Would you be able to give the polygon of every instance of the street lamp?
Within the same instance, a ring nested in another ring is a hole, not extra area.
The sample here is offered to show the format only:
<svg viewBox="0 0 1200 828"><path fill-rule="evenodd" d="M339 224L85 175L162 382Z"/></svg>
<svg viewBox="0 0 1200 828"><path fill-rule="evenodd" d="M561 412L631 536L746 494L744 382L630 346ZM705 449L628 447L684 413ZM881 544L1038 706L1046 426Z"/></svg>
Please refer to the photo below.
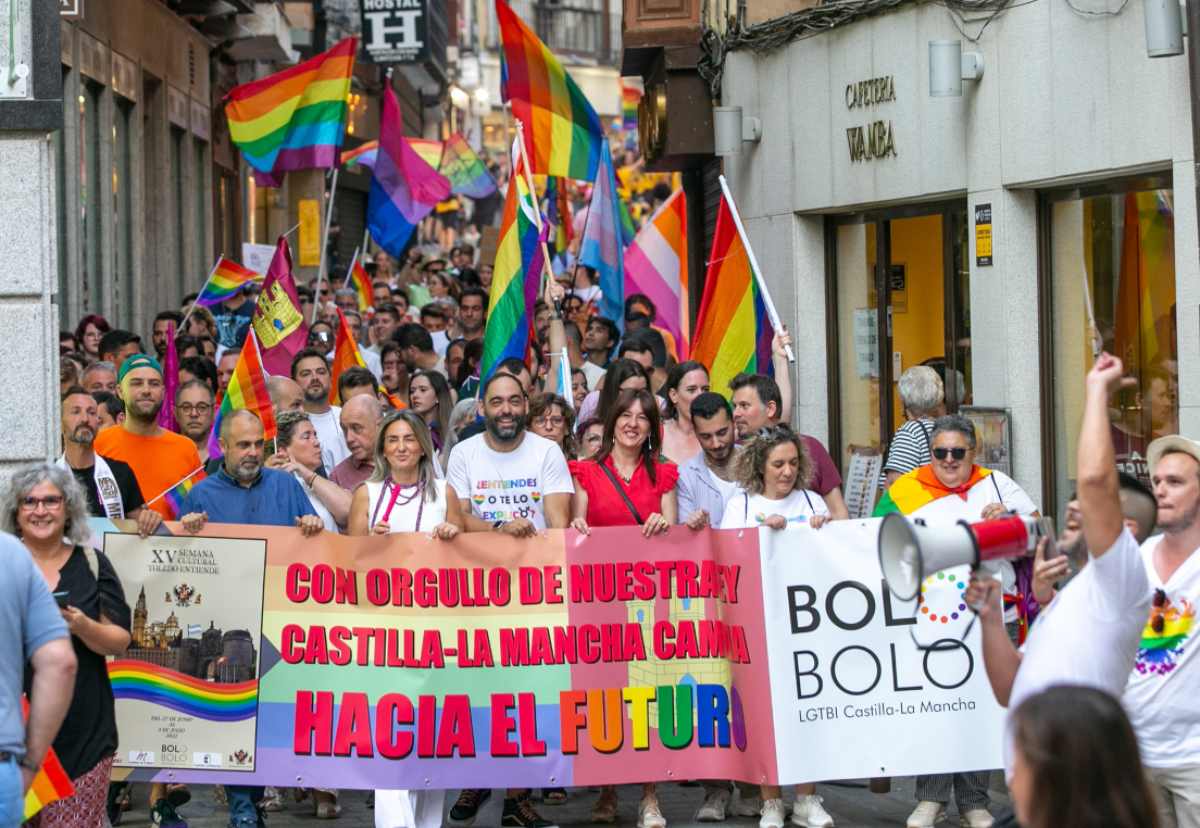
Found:
<svg viewBox="0 0 1200 828"><path fill-rule="evenodd" d="M984 56L978 52L963 52L961 40L935 40L928 43L929 55L929 93L931 97L962 97L962 80L980 80L984 73Z"/></svg>

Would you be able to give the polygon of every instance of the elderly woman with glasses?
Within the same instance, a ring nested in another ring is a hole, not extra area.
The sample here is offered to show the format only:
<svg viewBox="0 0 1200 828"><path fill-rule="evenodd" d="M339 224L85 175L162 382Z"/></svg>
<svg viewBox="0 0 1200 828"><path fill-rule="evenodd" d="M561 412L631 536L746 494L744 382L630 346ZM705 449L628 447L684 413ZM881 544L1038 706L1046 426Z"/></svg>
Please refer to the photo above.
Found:
<svg viewBox="0 0 1200 828"><path fill-rule="evenodd" d="M555 442L562 450L565 457L569 459L575 458L575 449L573 433L574 421L574 412L566 399L559 395L551 393L536 394L531 398L529 406L529 427L535 434Z"/></svg>
<svg viewBox="0 0 1200 828"><path fill-rule="evenodd" d="M109 774L118 743L113 693L106 668L106 657L120 655L130 644L131 613L120 580L106 555L90 547L86 497L70 471L51 465L38 465L16 472L9 480L0 507L0 529L21 539L56 599L70 631L78 664L72 701L53 746L75 788L75 794L45 807L30 824L44 826L105 825ZM30 692L30 674L26 672L25 691Z"/></svg>
<svg viewBox="0 0 1200 828"><path fill-rule="evenodd" d="M883 469L887 487L902 475L930 462L931 458L931 448L930 435L936 418L946 413L943 383L936 371L929 366L914 366L903 372L898 383L899 396L907 419L894 434L889 446Z"/></svg>
<svg viewBox="0 0 1200 828"><path fill-rule="evenodd" d="M1003 473L981 467L974 462L978 436L971 420L959 414L936 418L930 433L931 461L897 478L888 488L875 509L876 517L896 511L933 526L995 519L1010 513L1038 516L1037 506L1015 481ZM918 776L916 786L917 806L908 819L908 826L932 826L943 817L953 789L962 825L972 828L985 828L993 823L988 810L988 771L964 773ZM1032 565L1030 559L1022 559L1015 566L1010 560L984 563L984 568L1000 579L1004 594L1005 620L1012 636L1020 641L1037 610L1032 587Z"/></svg>

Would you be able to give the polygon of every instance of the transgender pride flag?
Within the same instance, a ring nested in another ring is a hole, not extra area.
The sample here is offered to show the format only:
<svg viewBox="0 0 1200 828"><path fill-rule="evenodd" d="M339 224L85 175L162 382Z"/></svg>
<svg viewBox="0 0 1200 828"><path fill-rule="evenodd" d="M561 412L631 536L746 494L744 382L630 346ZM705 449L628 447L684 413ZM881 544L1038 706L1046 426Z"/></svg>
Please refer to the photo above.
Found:
<svg viewBox="0 0 1200 828"><path fill-rule="evenodd" d="M689 344L688 268L686 202L683 190L677 190L660 208L638 233L624 255L625 295L640 293L650 297L657 310L657 324L673 335L677 348L676 358L681 361L688 359Z"/></svg>
<svg viewBox="0 0 1200 828"><path fill-rule="evenodd" d="M400 111L391 87L387 85L383 98L378 152L374 164L368 199L367 220L369 230L376 243L394 257L399 257L419 222L441 201L450 196L450 182L422 159L402 136Z"/></svg>

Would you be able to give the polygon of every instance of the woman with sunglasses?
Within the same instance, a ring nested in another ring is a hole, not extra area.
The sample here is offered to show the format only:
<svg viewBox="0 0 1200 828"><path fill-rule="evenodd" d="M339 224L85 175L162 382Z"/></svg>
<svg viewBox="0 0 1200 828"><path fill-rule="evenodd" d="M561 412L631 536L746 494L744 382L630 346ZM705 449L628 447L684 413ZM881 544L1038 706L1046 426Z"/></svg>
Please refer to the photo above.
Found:
<svg viewBox="0 0 1200 828"><path fill-rule="evenodd" d="M889 487L875 509L875 517L896 511L934 526L995 519L1010 513L1038 516L1037 506L1015 481L1004 474L975 464L977 440L973 422L962 415L950 415L937 418L930 434L931 462L902 475ZM962 824L970 828L984 828L993 824L988 809L988 770L963 773L918 776L916 786L917 805L907 821L908 826L930 827L944 817L945 809L953 790ZM1005 619L1010 635L1021 643L1024 631L1036 615L1037 605L1032 596L1032 560L1025 557L1015 566L1010 560L985 563L984 568L1000 579L1004 595Z"/></svg>

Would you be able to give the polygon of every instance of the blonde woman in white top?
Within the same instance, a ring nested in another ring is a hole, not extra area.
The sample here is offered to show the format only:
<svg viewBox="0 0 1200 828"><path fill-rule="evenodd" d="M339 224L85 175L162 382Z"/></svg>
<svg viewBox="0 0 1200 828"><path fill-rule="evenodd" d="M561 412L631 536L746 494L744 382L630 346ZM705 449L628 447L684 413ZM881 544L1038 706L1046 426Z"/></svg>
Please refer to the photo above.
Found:
<svg viewBox="0 0 1200 828"><path fill-rule="evenodd" d="M436 454L427 424L422 417L407 409L390 414L381 424L375 447L375 468L370 478L355 490L350 508L349 535L385 534L403 532L427 532L445 541L458 535L459 504L457 498L446 498L445 480L438 477L435 467Z"/></svg>

